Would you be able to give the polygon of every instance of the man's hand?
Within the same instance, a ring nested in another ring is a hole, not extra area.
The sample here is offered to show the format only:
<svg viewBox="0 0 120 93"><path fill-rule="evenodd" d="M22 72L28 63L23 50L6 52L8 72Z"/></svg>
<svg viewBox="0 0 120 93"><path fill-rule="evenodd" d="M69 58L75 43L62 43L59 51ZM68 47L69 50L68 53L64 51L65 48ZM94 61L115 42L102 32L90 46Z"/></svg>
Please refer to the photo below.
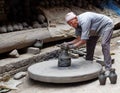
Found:
<svg viewBox="0 0 120 93"><path fill-rule="evenodd" d="M65 42L62 44L67 45L72 45L72 43L70 42Z"/></svg>
<svg viewBox="0 0 120 93"><path fill-rule="evenodd" d="M61 44L68 46L66 45L69 45L69 43L67 42L65 42Z"/></svg>
<svg viewBox="0 0 120 93"><path fill-rule="evenodd" d="M72 49L76 48L73 44L72 45L68 45L69 50L70 49Z"/></svg>

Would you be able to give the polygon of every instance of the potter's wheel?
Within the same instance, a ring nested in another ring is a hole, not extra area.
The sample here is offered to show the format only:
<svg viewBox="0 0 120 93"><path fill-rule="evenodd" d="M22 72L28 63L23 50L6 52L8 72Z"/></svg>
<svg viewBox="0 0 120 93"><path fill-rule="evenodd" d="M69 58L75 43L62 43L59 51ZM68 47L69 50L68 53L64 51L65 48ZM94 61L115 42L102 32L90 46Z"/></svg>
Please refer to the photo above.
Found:
<svg viewBox="0 0 120 93"><path fill-rule="evenodd" d="M71 66L69 67L58 67L58 60L56 59L42 62L38 63L37 63L33 65L28 68L28 73L30 78L35 80L44 82L57 83L67 83L80 82L90 80L98 77L98 74L102 68L103 67L99 64L95 62L91 63L90 61L87 61L82 58L78 58L80 59L72 59Z"/></svg>

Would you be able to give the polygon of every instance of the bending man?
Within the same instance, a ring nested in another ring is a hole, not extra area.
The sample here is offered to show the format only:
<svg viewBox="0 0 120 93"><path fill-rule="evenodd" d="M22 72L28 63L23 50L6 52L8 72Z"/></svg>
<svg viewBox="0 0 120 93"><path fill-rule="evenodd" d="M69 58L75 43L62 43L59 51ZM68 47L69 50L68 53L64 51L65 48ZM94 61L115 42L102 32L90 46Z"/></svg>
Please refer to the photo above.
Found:
<svg viewBox="0 0 120 93"><path fill-rule="evenodd" d="M78 16L73 13L74 12L68 12L70 13L66 14L65 19L68 24L76 29L76 31L75 31L77 38L70 42L67 42L68 46L69 44L69 48L73 48L78 47L84 44L86 44L87 50L86 60L88 60L92 61L93 59L94 52L97 41L99 38L100 36L102 40L101 41L102 50L104 57L105 68L106 70L110 70L111 66L111 62L110 47L110 42L113 31L113 21L108 17L102 14L100 14L92 12L86 12L79 15Z"/></svg>

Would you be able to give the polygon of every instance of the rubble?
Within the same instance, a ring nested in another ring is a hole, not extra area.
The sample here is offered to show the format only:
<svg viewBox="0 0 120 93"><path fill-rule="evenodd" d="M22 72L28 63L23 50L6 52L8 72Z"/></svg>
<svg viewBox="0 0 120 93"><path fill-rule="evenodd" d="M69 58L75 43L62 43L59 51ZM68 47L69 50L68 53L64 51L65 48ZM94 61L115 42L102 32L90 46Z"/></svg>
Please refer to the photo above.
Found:
<svg viewBox="0 0 120 93"><path fill-rule="evenodd" d="M15 49L9 53L9 56L14 58L18 58L20 56L17 50Z"/></svg>
<svg viewBox="0 0 120 93"><path fill-rule="evenodd" d="M11 90L19 89L16 87L22 83L22 81L20 81L12 79L8 80L10 81L4 82L0 82L0 88L13 89Z"/></svg>
<svg viewBox="0 0 120 93"><path fill-rule="evenodd" d="M28 47L27 52L27 53L34 54L39 54L40 53L40 49L35 47Z"/></svg>
<svg viewBox="0 0 120 93"><path fill-rule="evenodd" d="M20 73L17 73L14 75L14 79L17 80L18 80L26 76L28 74L25 72L18 72Z"/></svg>

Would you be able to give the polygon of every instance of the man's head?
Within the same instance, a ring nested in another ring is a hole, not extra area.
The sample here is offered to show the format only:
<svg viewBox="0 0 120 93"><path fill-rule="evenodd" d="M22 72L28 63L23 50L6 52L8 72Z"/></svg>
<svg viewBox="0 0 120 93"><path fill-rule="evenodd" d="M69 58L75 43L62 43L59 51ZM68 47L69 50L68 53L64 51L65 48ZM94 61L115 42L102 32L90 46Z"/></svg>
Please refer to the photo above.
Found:
<svg viewBox="0 0 120 93"><path fill-rule="evenodd" d="M77 28L78 24L78 20L76 15L72 12L70 12L66 14L65 19L67 23L71 26L75 28Z"/></svg>

